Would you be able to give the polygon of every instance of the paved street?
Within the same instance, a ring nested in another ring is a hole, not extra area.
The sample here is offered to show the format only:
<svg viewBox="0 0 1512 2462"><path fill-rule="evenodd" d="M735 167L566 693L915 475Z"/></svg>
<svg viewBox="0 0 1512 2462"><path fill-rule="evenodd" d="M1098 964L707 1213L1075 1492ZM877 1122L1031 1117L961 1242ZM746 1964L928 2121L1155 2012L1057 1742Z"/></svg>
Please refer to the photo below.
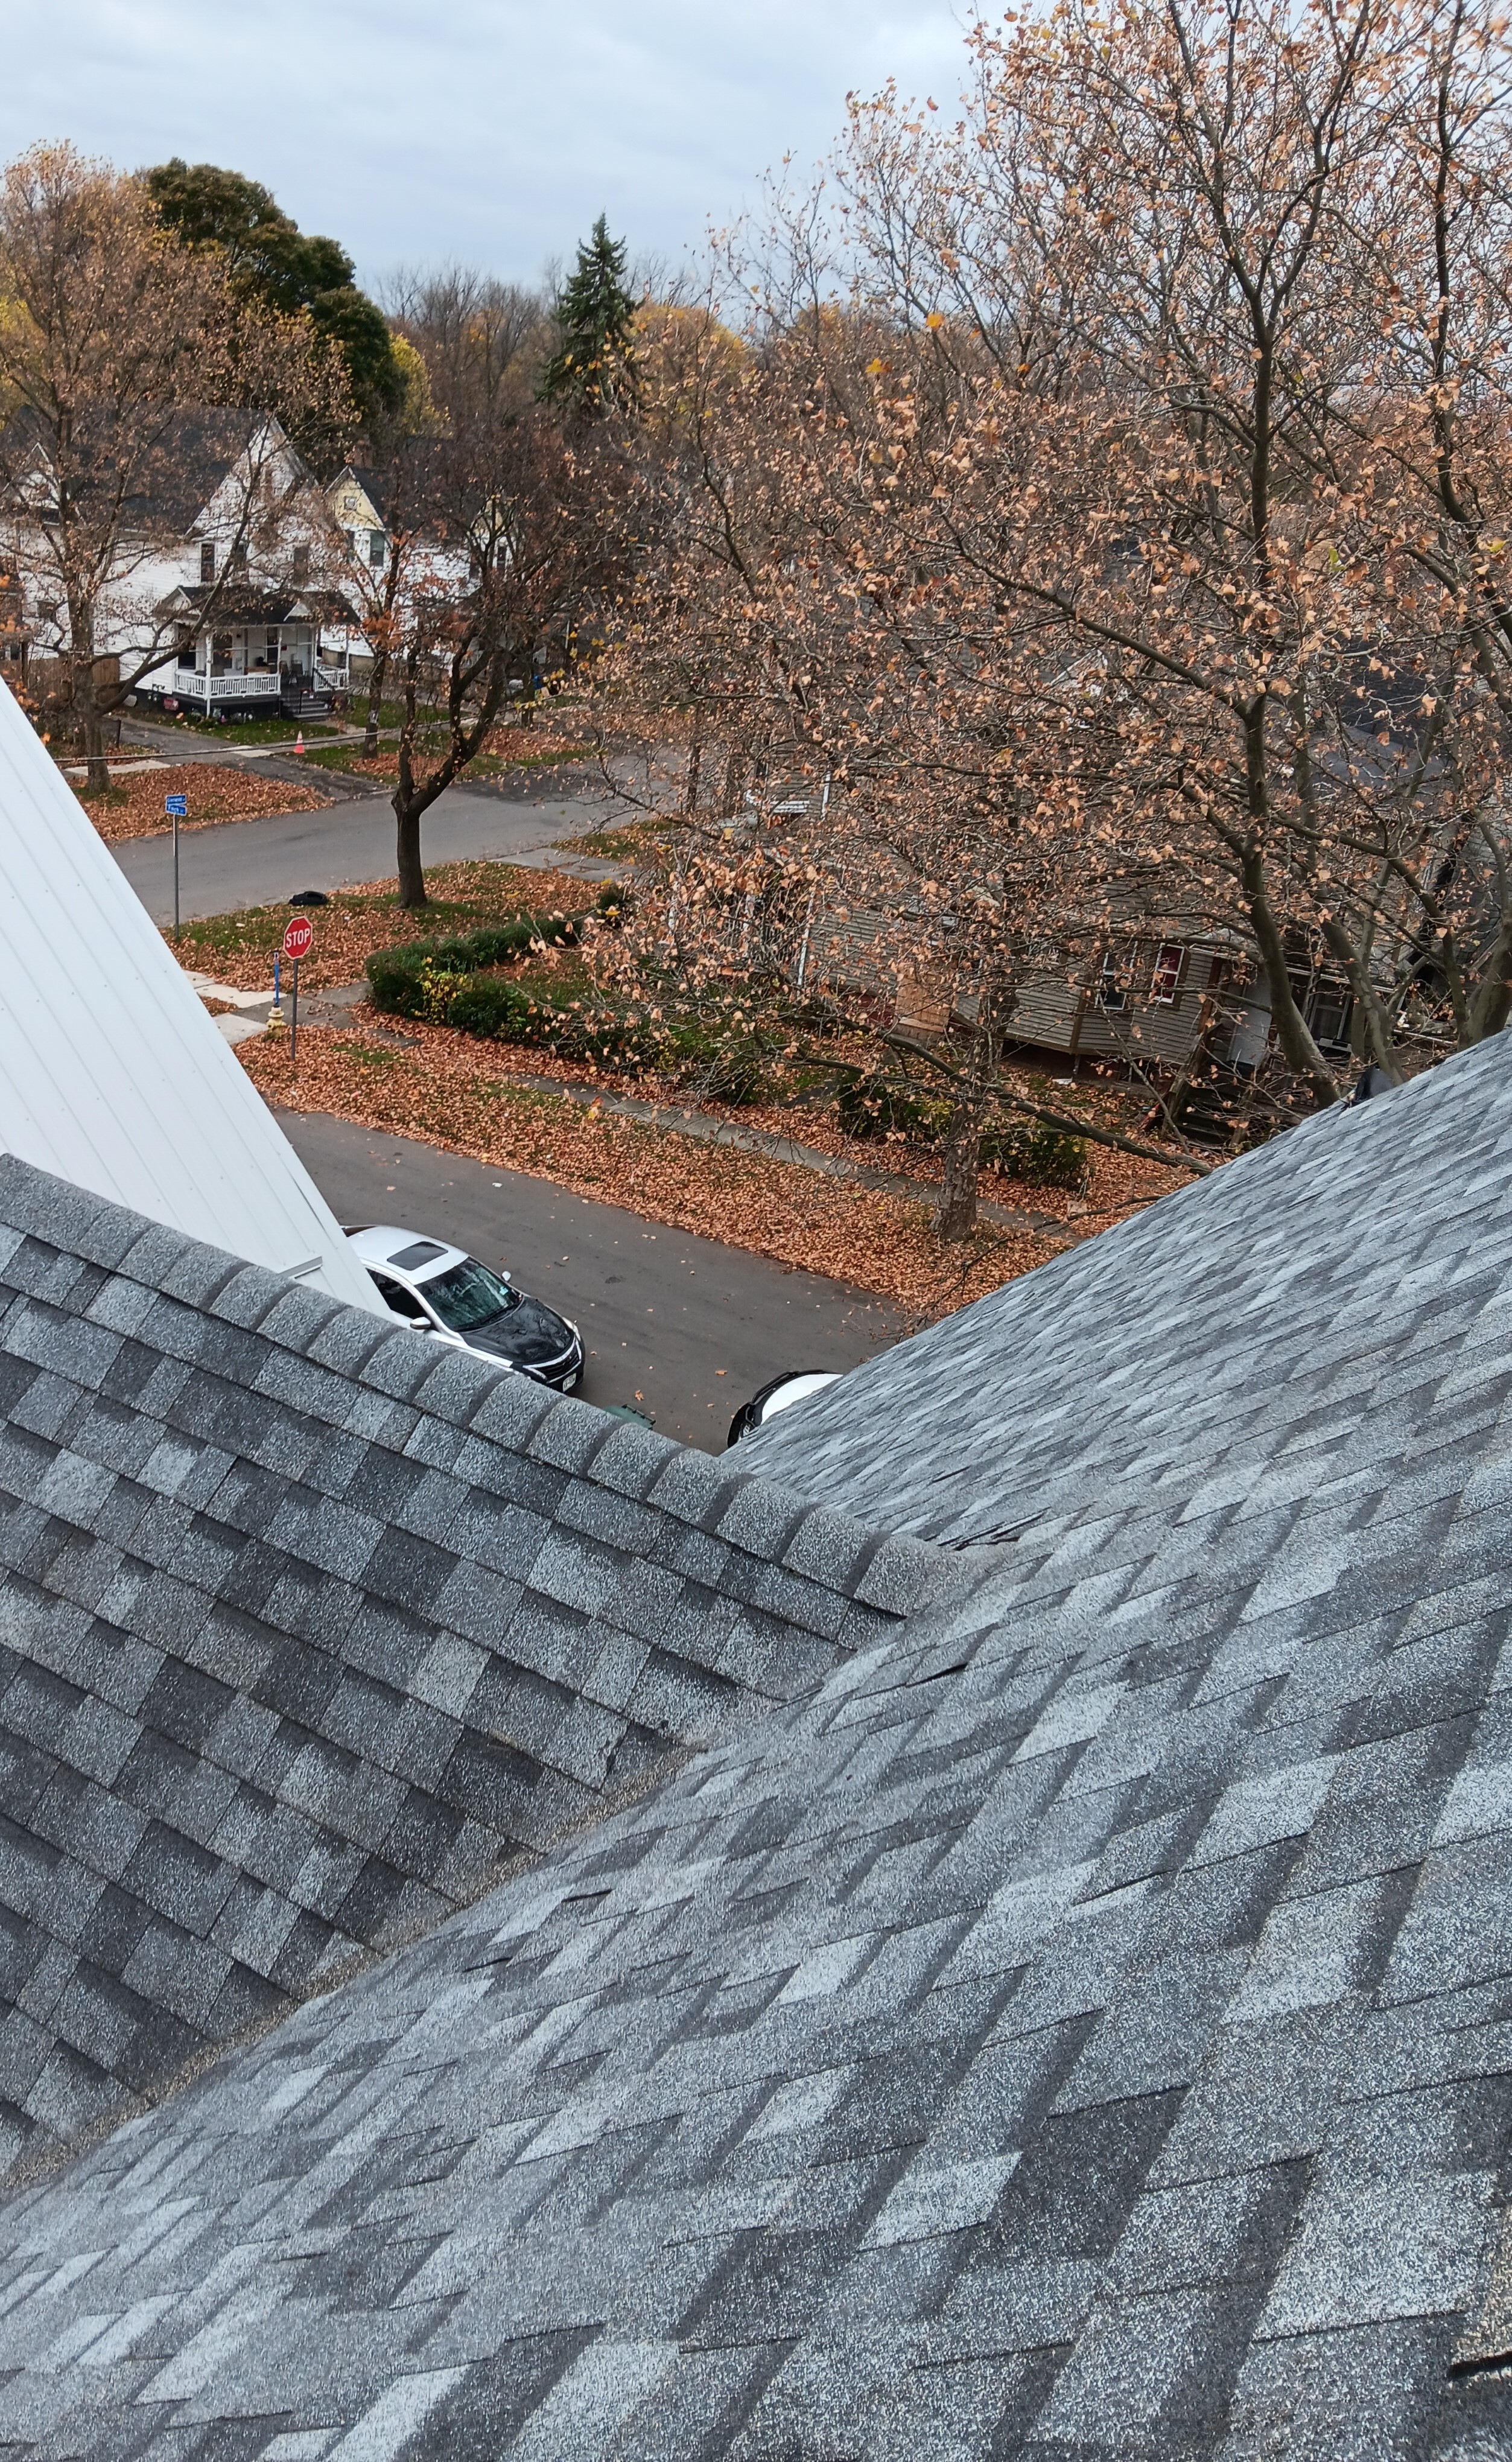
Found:
<svg viewBox="0 0 1512 2462"><path fill-rule="evenodd" d="M764 1259L573 1197L540 1181L321 1115L279 1112L280 1122L340 1220L350 1224L384 1220L444 1238L512 1272L521 1285L579 1323L589 1356L582 1393L593 1402L637 1404L655 1413L659 1431L718 1453L734 1409L769 1377L787 1368L844 1370L864 1361L897 1338L902 1319L888 1304L819 1276L789 1272Z"/></svg>
<svg viewBox="0 0 1512 2462"><path fill-rule="evenodd" d="M232 823L180 834L181 911L185 920L279 901L303 889L330 890L393 875L396 867L395 820L388 798L377 796L329 809ZM553 841L612 825L618 808L606 798L552 796L519 802L456 786L443 792L421 824L422 853L428 865L484 856L546 867L556 863ZM125 841L111 851L156 921L170 924L173 914L171 836L166 834ZM609 877L615 867L588 857L573 860L586 878Z"/></svg>

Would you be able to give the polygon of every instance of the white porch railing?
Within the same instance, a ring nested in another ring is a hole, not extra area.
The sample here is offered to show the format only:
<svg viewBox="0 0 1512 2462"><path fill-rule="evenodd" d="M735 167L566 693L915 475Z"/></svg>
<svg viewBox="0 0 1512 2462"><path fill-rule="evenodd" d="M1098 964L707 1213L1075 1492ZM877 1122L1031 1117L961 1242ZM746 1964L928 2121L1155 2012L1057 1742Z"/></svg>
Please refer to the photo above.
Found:
<svg viewBox="0 0 1512 2462"><path fill-rule="evenodd" d="M332 667L317 662L315 668L315 681L318 687L335 692L345 691L348 687L348 676L345 670Z"/></svg>
<svg viewBox="0 0 1512 2462"><path fill-rule="evenodd" d="M261 698L277 700L280 687L278 675L269 672L250 672L240 675L208 676L199 671L180 669L175 672L171 682L166 688L181 698L194 698L209 705L217 701Z"/></svg>

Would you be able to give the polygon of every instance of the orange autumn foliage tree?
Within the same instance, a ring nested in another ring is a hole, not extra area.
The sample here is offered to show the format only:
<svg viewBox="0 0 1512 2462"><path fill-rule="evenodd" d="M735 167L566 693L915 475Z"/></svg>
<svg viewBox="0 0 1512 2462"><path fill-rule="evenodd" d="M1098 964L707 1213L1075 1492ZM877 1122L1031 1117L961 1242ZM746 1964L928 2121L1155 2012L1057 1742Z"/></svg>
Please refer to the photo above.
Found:
<svg viewBox="0 0 1512 2462"><path fill-rule="evenodd" d="M1353 996L1356 1050L1393 1077L1502 1026L1512 1001L1512 842L1501 794L1512 715L1507 140L1504 33L1488 8L1093 6L1070 3L970 38L970 92L958 120L886 95L855 107L825 205L800 199L770 236L745 361L689 419L672 542L640 603L639 674L659 680L663 732L742 767L770 757L833 781L820 857L833 870L899 867L886 919L899 967L925 952L969 982L978 1021L966 1093L990 1080L1026 965L1052 963L1085 983L1116 916L1180 913L1191 929L1231 935L1262 984L1276 1040L1268 1070L1280 1116L1335 1099L1339 1073L1308 1024L1308 986L1327 966Z"/></svg>

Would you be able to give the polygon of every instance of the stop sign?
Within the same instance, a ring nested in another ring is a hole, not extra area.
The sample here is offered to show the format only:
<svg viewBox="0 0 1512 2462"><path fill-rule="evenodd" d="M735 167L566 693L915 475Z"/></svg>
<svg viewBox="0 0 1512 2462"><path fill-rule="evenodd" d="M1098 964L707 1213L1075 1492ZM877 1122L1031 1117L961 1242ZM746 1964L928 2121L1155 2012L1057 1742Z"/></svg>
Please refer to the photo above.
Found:
<svg viewBox="0 0 1512 2462"><path fill-rule="evenodd" d="M292 919L286 929L283 940L283 953L286 959L296 961L307 957L313 944L313 926L308 917L298 916Z"/></svg>

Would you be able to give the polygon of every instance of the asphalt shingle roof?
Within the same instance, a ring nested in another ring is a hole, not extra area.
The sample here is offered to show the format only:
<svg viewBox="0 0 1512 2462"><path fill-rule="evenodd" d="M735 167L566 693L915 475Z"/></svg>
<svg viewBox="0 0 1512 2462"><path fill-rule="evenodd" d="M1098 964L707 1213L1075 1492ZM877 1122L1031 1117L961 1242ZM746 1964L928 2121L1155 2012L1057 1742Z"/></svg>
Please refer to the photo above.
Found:
<svg viewBox="0 0 1512 2462"><path fill-rule="evenodd" d="M356 1952L413 1935L479 1893L508 1857L537 1852L693 1743L739 1730L777 1701L803 1695L916 1598L932 1552L893 1541L725 1465L193 1242L7 1158L0 1168L0 2164L41 2133L63 2138L332 1977Z"/></svg>
<svg viewBox="0 0 1512 2462"><path fill-rule="evenodd" d="M1049 2462L1482 2460L1512 2451L1512 2266L1500 2255L1512 2127L1512 1729L1507 1669L1512 1091L1501 1041L1349 1117L1320 1121L854 1375L749 1454L856 1510L951 1540L1020 1532L961 1553L897 1627L413 1944L280 2024L0 2211L0 2451L189 2462L408 2462L596 2455L626 2462L930 2462L996 2453Z"/></svg>

